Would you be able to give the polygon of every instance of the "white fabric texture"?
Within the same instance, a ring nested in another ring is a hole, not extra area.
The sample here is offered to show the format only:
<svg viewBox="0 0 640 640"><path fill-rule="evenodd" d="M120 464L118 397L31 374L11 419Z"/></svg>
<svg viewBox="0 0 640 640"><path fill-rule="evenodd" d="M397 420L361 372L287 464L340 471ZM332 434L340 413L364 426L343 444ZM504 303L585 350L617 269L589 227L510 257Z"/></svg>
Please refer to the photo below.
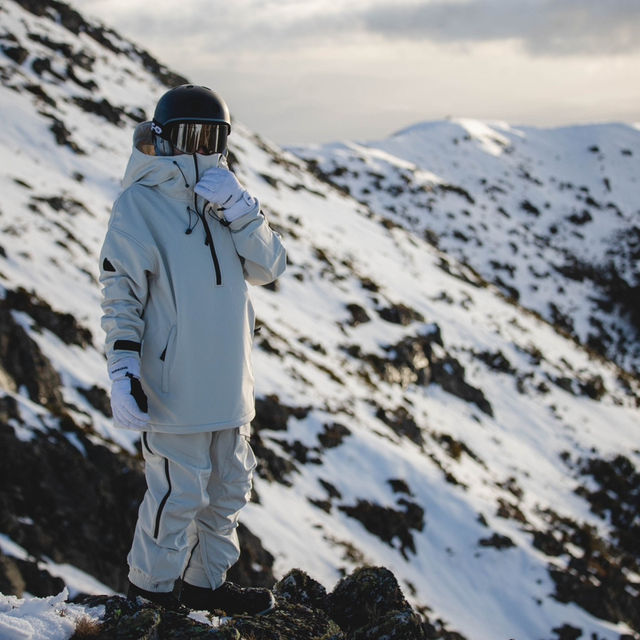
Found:
<svg viewBox="0 0 640 640"><path fill-rule="evenodd" d="M130 581L142 589L155 592L170 592L177 578L183 575L187 582L196 586L216 588L224 582L227 570L237 561L240 553L236 529L239 511L249 501L256 460L248 441L249 424L238 428L207 433L177 434L146 432L143 441L147 490L140 508L132 546L128 556Z"/></svg>

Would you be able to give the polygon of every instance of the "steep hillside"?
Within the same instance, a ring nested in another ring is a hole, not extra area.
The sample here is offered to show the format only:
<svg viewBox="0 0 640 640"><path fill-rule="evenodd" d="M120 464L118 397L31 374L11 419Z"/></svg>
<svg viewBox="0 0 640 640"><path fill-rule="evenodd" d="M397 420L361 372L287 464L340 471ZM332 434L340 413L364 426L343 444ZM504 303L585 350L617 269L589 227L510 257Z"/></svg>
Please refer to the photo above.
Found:
<svg viewBox="0 0 640 640"><path fill-rule="evenodd" d="M235 578L269 585L297 566L331 590L341 577L368 563L391 569L411 604L423 614L422 635L443 639L451 629L471 640L577 638L640 637L638 380L616 364L583 347L515 299L458 259L456 244L436 243L402 215L392 220L369 184L349 193L325 181L333 158L324 150L315 167L233 122L230 164L285 239L289 257L288 273L275 285L251 290L261 329L254 348L258 411L252 443L260 460L253 499L242 516L244 558ZM0 440L0 591L9 594L107 593L123 589L124 560L142 484L135 435L112 428L109 411L97 281L97 254L130 149L132 130L175 76L111 30L88 22L61 2L37 3L7 1L0 7L1 151L0 254ZM468 192L461 164L456 180L429 176L437 202L464 202L470 218L482 215L484 201ZM361 147L368 163L376 159L395 169L379 179L415 179L416 164ZM611 169L611 198L626 216L633 204ZM478 235L477 254L488 261L502 254ZM0 600L0 625L16 601ZM444 149L435 156L446 167L452 160ZM397 191L394 202L400 207L407 193ZM518 260L517 274L529 268Z"/></svg>
<svg viewBox="0 0 640 640"><path fill-rule="evenodd" d="M586 346L636 373L640 370L640 208L636 197L639 186L640 128L621 124L570 127L548 130L462 120L418 124L381 141L364 144L348 143L296 149L297 153L309 161L311 168L380 214L414 232L470 266L509 297L535 311Z"/></svg>

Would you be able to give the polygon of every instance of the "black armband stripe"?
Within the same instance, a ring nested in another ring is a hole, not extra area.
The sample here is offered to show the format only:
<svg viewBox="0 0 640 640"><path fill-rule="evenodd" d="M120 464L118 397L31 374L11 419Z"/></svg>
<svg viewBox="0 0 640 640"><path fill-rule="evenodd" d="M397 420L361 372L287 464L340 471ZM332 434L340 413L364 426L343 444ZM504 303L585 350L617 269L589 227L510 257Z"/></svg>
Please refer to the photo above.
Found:
<svg viewBox="0 0 640 640"><path fill-rule="evenodd" d="M138 342L127 340L117 340L114 344L113 350L116 351L120 350L129 351L134 351L140 354L141 350L141 344Z"/></svg>

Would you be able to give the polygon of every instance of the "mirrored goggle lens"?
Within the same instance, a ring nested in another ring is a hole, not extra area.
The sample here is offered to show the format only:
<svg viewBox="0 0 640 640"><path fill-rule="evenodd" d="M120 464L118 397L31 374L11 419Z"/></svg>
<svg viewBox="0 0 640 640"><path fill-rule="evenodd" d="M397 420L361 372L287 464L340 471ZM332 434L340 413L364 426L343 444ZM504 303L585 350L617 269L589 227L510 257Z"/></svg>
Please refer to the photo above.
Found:
<svg viewBox="0 0 640 640"><path fill-rule="evenodd" d="M169 140L177 150L187 154L199 153L205 155L209 155L215 153L221 153L226 149L227 126L223 124L189 123L181 123L172 125L167 135Z"/></svg>

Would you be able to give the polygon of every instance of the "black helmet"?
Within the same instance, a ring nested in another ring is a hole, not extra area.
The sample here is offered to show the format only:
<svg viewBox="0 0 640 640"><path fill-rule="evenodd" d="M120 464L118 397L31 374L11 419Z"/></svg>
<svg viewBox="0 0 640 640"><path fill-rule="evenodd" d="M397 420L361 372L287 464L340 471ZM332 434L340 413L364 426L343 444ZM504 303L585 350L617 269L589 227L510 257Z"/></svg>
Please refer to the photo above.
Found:
<svg viewBox="0 0 640 640"><path fill-rule="evenodd" d="M155 109L152 125L155 150L157 155L173 155L175 150L191 154L198 152L206 154L223 153L226 148L226 140L231 128L229 111L223 99L209 88L185 83L168 91L159 100Z"/></svg>

